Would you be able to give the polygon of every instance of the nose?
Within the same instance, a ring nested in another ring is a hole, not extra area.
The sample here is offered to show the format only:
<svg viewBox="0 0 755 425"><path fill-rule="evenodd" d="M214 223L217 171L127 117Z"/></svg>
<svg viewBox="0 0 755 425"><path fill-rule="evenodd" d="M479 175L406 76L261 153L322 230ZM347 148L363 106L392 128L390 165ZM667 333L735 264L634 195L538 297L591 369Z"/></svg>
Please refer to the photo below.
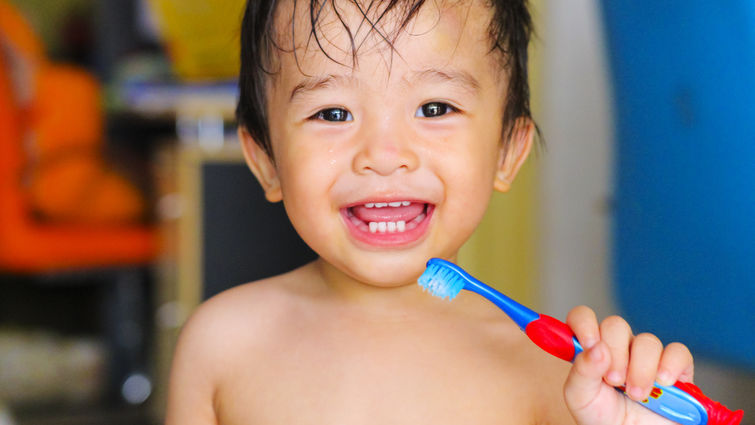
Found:
<svg viewBox="0 0 755 425"><path fill-rule="evenodd" d="M386 176L398 171L411 172L419 166L419 159L411 142L410 130L390 119L384 119L374 125L363 126L363 131L358 135L360 142L358 150L353 160L353 170L358 174L368 174L373 173L382 176Z"/></svg>

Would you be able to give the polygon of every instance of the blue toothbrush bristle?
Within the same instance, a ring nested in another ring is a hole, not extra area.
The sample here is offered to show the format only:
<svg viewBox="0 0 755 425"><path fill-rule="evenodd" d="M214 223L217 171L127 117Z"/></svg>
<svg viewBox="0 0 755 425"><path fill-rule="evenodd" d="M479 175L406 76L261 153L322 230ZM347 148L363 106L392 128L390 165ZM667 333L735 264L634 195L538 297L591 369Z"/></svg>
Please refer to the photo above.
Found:
<svg viewBox="0 0 755 425"><path fill-rule="evenodd" d="M464 280L454 270L435 264L429 264L423 274L419 277L418 282L424 289L429 291L433 295L442 298L447 298L451 299L455 298L464 287Z"/></svg>

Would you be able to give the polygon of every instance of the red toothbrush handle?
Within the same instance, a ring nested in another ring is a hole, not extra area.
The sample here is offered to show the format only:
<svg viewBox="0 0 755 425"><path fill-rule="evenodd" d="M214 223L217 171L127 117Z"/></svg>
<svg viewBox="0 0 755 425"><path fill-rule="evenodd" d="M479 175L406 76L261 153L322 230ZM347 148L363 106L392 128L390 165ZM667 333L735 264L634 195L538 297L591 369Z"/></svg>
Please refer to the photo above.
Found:
<svg viewBox="0 0 755 425"><path fill-rule="evenodd" d="M547 352L566 361L572 362L576 356L583 350L577 341L573 332L566 324L548 315L540 314L539 318L531 321L524 330L527 335L534 343Z"/></svg>
<svg viewBox="0 0 755 425"><path fill-rule="evenodd" d="M552 317L541 314L539 318L532 321L527 325L524 331L533 342L548 353L565 360L572 362L576 356L583 351L572 330L564 323ZM681 382L676 382L673 386L686 393L699 402L706 411L708 416L707 422L699 425L737 425L741 422L743 415L743 410L732 411L720 403L709 398L694 384Z"/></svg>
<svg viewBox="0 0 755 425"><path fill-rule="evenodd" d="M740 424L744 414L743 410L732 411L720 403L711 399L704 395L700 388L693 384L678 381L673 385L690 395L703 405L708 414L708 420L706 425L736 425Z"/></svg>

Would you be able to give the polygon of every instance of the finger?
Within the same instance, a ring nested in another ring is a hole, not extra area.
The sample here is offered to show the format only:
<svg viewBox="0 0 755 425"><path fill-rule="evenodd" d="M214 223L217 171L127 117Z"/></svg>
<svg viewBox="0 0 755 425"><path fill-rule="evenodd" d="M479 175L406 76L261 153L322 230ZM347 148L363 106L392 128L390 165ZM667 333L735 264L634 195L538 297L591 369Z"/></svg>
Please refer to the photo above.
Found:
<svg viewBox="0 0 755 425"><path fill-rule="evenodd" d="M610 316L603 321L600 326L601 340L605 342L610 352L611 364L606 376L606 382L614 386L622 386L626 381L627 368L629 360L629 346L633 337L631 329L629 325L625 320L618 316Z"/></svg>
<svg viewBox="0 0 755 425"><path fill-rule="evenodd" d="M570 410L574 411L578 411L590 405L592 401L596 399L600 393L603 383L602 378L610 365L610 356L608 348L603 342L597 342L594 346L577 356L572 367L564 387L564 395L566 403Z"/></svg>
<svg viewBox="0 0 755 425"><path fill-rule="evenodd" d="M671 343L666 348L662 354L656 379L659 384L668 386L672 385L677 381L688 382L692 382L694 371L694 366L693 357L689 350L684 344L678 343Z"/></svg>
<svg viewBox="0 0 755 425"><path fill-rule="evenodd" d="M600 339L600 332L596 316L593 310L585 306L578 306L571 310L567 316L566 322L575 334L578 340L585 350L594 346Z"/></svg>
<svg viewBox="0 0 755 425"><path fill-rule="evenodd" d="M643 333L634 337L631 344L630 359L627 378L627 392L631 399L638 401L643 400L649 396L658 372L659 364L663 350L663 345L659 339L655 335L648 333Z"/></svg>

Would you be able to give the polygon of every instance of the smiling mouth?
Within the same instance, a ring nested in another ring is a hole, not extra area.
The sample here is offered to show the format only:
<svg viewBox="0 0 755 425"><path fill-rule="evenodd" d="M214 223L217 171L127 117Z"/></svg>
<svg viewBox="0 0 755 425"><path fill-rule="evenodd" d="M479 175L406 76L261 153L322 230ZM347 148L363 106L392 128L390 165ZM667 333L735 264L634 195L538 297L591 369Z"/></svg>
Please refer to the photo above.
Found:
<svg viewBox="0 0 755 425"><path fill-rule="evenodd" d="M378 245L399 245L409 243L421 238L427 228L427 224L434 208L434 204L408 200L394 201L369 202L342 208L341 212L352 234L358 239L369 244Z"/></svg>
<svg viewBox="0 0 755 425"><path fill-rule="evenodd" d="M371 202L346 208L346 217L357 229L363 232L376 233L401 233L415 229L422 221L426 219L430 204L410 201L394 201L392 202Z"/></svg>

